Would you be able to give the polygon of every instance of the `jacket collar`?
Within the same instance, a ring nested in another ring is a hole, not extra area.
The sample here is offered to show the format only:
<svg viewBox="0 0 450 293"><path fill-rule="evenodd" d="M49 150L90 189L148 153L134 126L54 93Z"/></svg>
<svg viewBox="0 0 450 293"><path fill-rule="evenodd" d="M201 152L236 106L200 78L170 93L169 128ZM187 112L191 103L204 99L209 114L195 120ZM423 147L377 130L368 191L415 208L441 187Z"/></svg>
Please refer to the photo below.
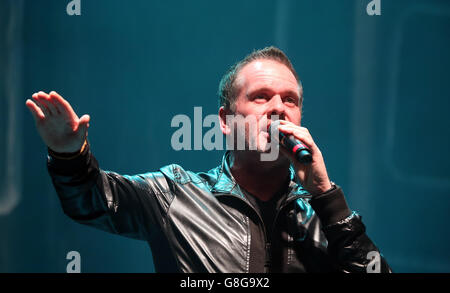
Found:
<svg viewBox="0 0 450 293"><path fill-rule="evenodd" d="M227 194L245 198L244 194L240 187L235 180L231 172L230 165L230 161L231 151L226 151L223 156L221 166L216 169L218 169L217 180L210 190L214 193L226 195ZM297 177L295 176L295 172L292 165L289 167L290 171L290 179L287 199L298 196L305 197L310 197L310 194L303 188L299 182Z"/></svg>

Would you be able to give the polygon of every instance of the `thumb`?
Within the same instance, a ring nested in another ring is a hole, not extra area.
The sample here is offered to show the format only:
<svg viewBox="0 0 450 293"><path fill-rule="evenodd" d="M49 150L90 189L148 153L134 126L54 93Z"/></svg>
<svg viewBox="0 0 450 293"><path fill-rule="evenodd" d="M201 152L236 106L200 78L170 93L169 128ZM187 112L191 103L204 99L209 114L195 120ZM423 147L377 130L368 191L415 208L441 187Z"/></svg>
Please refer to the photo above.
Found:
<svg viewBox="0 0 450 293"><path fill-rule="evenodd" d="M86 114L79 119L79 123L78 127L79 131L81 131L83 133L87 132L87 130L89 127L90 116Z"/></svg>

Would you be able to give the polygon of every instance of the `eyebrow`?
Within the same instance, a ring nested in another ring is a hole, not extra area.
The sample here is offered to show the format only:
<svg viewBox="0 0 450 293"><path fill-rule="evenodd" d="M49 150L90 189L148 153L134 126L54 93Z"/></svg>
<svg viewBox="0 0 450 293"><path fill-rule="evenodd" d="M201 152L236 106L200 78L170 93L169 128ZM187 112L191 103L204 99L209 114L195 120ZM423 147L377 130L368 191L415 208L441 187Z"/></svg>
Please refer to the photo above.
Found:
<svg viewBox="0 0 450 293"><path fill-rule="evenodd" d="M248 91L246 94L247 98L248 97L253 94L259 92L268 92L272 93L275 92L271 89L266 87L261 87L263 88L259 88L252 90ZM288 90L283 92L283 95L287 94L292 96L299 97L300 97L300 94L301 93L290 90Z"/></svg>

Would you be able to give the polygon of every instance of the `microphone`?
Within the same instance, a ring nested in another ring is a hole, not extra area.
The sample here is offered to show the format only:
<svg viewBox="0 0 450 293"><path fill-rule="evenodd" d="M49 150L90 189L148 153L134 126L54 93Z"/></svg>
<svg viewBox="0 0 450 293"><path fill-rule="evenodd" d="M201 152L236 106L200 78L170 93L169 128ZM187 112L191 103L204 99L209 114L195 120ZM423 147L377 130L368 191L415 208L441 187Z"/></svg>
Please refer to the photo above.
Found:
<svg viewBox="0 0 450 293"><path fill-rule="evenodd" d="M292 135L287 135L282 132L278 130L279 134L279 144L292 153L298 162L305 164L309 164L312 160L312 156L310 151L302 142L297 139ZM281 124L279 119L271 123L269 127L269 135L272 136L272 131L277 128Z"/></svg>

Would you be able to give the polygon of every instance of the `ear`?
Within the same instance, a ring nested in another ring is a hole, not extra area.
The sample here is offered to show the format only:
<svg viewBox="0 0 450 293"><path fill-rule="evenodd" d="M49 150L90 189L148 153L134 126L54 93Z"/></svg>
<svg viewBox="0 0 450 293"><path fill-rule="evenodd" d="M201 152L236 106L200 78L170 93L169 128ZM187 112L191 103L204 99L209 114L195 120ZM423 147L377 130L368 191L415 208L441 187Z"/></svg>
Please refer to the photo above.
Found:
<svg viewBox="0 0 450 293"><path fill-rule="evenodd" d="M231 133L231 129L230 128L227 124L227 115L232 115L232 113L230 110L226 110L222 105L219 110L219 116L220 126L221 130L224 135L227 135Z"/></svg>

